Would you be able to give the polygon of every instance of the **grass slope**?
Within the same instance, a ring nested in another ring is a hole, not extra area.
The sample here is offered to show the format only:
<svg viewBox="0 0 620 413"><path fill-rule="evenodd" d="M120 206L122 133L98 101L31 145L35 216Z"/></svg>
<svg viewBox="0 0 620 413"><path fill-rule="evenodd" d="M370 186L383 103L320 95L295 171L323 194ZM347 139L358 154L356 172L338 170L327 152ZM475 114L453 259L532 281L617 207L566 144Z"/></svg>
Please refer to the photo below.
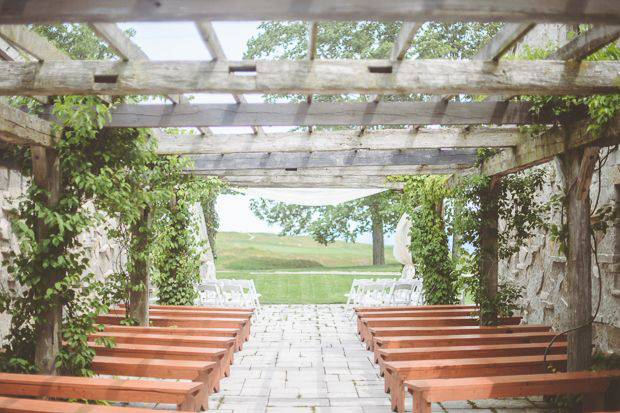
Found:
<svg viewBox="0 0 620 413"><path fill-rule="evenodd" d="M331 267L329 268L370 266L372 262L372 246L368 244L357 244L340 241L324 246L305 236L288 236L280 237L275 234L253 233L219 232L217 236L216 245L218 257L216 263L218 271L227 270L271 270ZM391 247L386 247L386 264L397 264L393 257Z"/></svg>

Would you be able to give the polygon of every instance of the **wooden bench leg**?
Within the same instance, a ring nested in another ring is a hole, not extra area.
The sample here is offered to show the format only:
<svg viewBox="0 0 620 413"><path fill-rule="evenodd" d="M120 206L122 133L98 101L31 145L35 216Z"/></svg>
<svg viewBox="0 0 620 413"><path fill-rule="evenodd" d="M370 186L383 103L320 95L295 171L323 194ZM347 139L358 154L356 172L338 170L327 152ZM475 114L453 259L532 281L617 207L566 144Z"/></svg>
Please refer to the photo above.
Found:
<svg viewBox="0 0 620 413"><path fill-rule="evenodd" d="M203 399L202 390L196 393L192 394L187 394L183 401L177 405L177 410L184 411L191 411L198 412L201 410L206 410L208 409L207 405L208 401L208 393ZM202 388L206 388L208 386L203 384Z"/></svg>
<svg viewBox="0 0 620 413"><path fill-rule="evenodd" d="M431 413L431 403L425 398L423 393L419 392L415 393L411 392L413 399L413 413Z"/></svg>
<svg viewBox="0 0 620 413"><path fill-rule="evenodd" d="M397 373L393 373L391 376L390 389L390 393L392 404L392 410L399 413L404 413L405 391L404 385L404 381L399 377Z"/></svg>
<svg viewBox="0 0 620 413"><path fill-rule="evenodd" d="M587 394L583 394L582 401L582 408L583 412L588 412L605 411L605 393L589 393Z"/></svg>

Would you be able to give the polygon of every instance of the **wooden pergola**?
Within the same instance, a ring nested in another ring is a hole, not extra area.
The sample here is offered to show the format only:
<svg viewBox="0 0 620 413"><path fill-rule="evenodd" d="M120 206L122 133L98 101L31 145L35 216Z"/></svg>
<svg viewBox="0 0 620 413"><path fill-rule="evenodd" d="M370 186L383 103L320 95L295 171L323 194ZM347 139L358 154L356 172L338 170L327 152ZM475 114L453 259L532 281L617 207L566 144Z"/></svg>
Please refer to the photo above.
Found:
<svg viewBox="0 0 620 413"><path fill-rule="evenodd" d="M600 147L620 143L620 116L601 137L588 134L583 119L564 129L554 128L536 139L522 136L519 125L549 123L548 115L532 116L529 104L509 101L519 95L574 95L615 94L620 92L620 61L588 61L584 59L620 37L620 2L616 0L388 0L381 2L366 0L336 3L325 0L79 0L0 0L0 96L28 95L47 103L47 95L165 95L170 104L126 105L115 107L109 127L152 127L160 154L188 155L195 160L194 174L219 176L234 185L262 187L398 187L384 178L391 175L464 174L475 172L476 148L503 148L479 167L481 173L497 178L558 158L568 194L569 251L567 261L570 319L576 326L591 319L589 187ZM218 20L308 20L309 49L306 60L228 61L211 22ZM404 21L388 60L317 60L317 25L322 21L366 20L371 16L373 20ZM460 21L505 22L501 31L470 60L408 60L404 58L417 31L425 21L455 22ZM211 61L153 61L114 23L132 21L189 21L193 20L212 57ZM0 108L0 140L33 147L34 181L46 188L55 189L53 141L62 138L51 133L51 114L38 118L2 104ZM116 51L119 61L72 61L46 40L27 29L26 23L88 22L97 34ZM529 61L501 60L537 23L567 23L589 23L594 27L560 46L548 59ZM579 370L588 366L591 347L591 328L585 328L569 334L569 370ZM265 93L307 95L306 102L281 104L247 103L243 95ZM371 94L369 103L314 103L313 94ZM236 104L190 104L185 93L231 93ZM483 276L490 294L497 290L497 253L483 260ZM383 95L427 94L436 98L423 102L384 102ZM252 126L252 134L216 135L209 128L223 126ZM196 127L199 134L171 136L156 129L166 127ZM497 227L483 231L483 245L497 252ZM263 126L305 126L306 132L265 133ZM490 95L485 102L458 103L451 99L458 95ZM333 131L314 130L313 126L336 126L357 125L354 129ZM379 125L384 129L368 130Z"/></svg>

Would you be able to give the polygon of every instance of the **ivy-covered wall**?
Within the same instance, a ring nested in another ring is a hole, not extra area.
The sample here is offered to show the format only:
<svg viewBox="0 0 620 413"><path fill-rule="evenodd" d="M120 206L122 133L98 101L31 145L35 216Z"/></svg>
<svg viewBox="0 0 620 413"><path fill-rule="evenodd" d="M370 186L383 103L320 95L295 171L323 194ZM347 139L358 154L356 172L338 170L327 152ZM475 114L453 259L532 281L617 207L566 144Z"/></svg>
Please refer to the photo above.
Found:
<svg viewBox="0 0 620 413"><path fill-rule="evenodd" d="M6 166L0 165L0 261L7 257L9 251L17 249L17 241L11 230L11 226L7 215L9 211L16 206L16 199L26 190L27 180L17 171ZM124 254L117 243L109 239L106 232L99 227L84 234L80 238L84 245L90 259L90 266L88 270L99 276L104 277L109 274L120 265L124 265ZM8 331L9 317L4 314L0 313L0 345ZM4 266L0 264L0 288L5 288L12 282Z"/></svg>
<svg viewBox="0 0 620 413"><path fill-rule="evenodd" d="M524 287L524 296L521 303L524 319L529 323L538 323L551 324L556 330L564 330L574 326L567 324L567 295L565 279L566 260L559 250L559 244L540 230L536 236L509 259L500 262L499 275L501 279L509 279ZM593 255L592 306L595 312L598 301L599 282L602 282L602 293L600 310L594 324L594 341L599 350L620 352L620 221L616 221L604 234L597 232L599 272ZM593 207L598 196L598 208L605 205L620 206L620 155L617 150L611 152L605 165L601 170L600 191L599 196L599 176L595 172L590 192ZM521 54L526 44L531 48L548 48L565 42L574 27L562 25L537 25L516 48L515 55ZM542 201L547 202L558 189L561 177L558 167L553 161L538 167L548 170L545 188L538 193ZM558 212L552 218L554 224L561 225L560 216ZM601 149L601 156L606 155L608 149Z"/></svg>

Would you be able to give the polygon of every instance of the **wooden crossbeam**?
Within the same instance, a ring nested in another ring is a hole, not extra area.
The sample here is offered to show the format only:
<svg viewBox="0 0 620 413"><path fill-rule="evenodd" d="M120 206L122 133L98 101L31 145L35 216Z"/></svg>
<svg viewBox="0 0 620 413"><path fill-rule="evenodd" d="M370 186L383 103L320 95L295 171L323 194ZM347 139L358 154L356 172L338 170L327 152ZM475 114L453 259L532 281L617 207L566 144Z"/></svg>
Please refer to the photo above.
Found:
<svg viewBox="0 0 620 413"><path fill-rule="evenodd" d="M620 61L588 62L582 65L573 62L553 61L502 61L495 63L472 61L420 60L403 61L395 65L388 61L341 61L317 60L312 62L305 61L175 62L56 61L36 62L0 62L0 95L83 95L98 94L121 95L147 95L200 92L209 93L260 93L339 94L343 93L392 94L408 94L413 93L436 94L453 93L497 95L567 95L610 94L619 93ZM246 72L256 70L256 76L236 76L239 71Z"/></svg>
<svg viewBox="0 0 620 413"><path fill-rule="evenodd" d="M306 168L360 166L413 165L439 165L452 164L473 165L476 158L475 149L464 149L442 150L437 149L419 150L364 150L323 151L319 152L278 152L215 154L195 155L189 157L194 160L194 170L233 169L271 169Z"/></svg>
<svg viewBox="0 0 620 413"><path fill-rule="evenodd" d="M48 60L61 60L68 59L68 56L54 45L48 40L29 30L26 26L12 25L2 25L0 28L0 36L11 44L23 50L37 59L41 61Z"/></svg>
<svg viewBox="0 0 620 413"><path fill-rule="evenodd" d="M316 131L312 135L302 132L271 133L258 136L247 134L218 134L205 139L199 135L167 135L159 137L157 152L161 154L226 154L260 152L306 152L354 150L395 150L492 147L509 147L521 144L524 140L517 128L474 128L467 130L452 128L426 128L413 133L403 129L395 130L382 130L372 131L361 136L354 130L344 131Z"/></svg>
<svg viewBox="0 0 620 413"><path fill-rule="evenodd" d="M37 117L21 111L4 104L0 104L0 140L14 144L33 145L45 147L51 147L55 139L59 139L59 135L54 132L50 123Z"/></svg>
<svg viewBox="0 0 620 413"><path fill-rule="evenodd" d="M308 176L292 174L282 174L270 176L219 176L219 178L233 186L246 187L292 188L371 188L402 189L405 184L397 182L390 182L384 177L372 177L330 176Z"/></svg>
<svg viewBox="0 0 620 413"><path fill-rule="evenodd" d="M587 125L585 121L571 127L568 133L558 128L554 128L538 138L529 138L523 143L511 149L504 150L485 161L481 168L481 172L488 176L501 176L520 171L539 164L549 161L568 150L594 143L601 145L611 145L620 143L620 116L617 116L610 124L604 136L600 138L587 131Z"/></svg>
<svg viewBox="0 0 620 413"><path fill-rule="evenodd" d="M163 0L155 1L133 0L82 0L78 2L70 0L19 0L1 0L0 5L0 23L7 24L75 22L171 21L216 20L301 20L310 21L359 20L402 21L439 21L446 22L473 21L494 22L498 21L513 22L597 23L612 24L620 19L620 4L615 0L592 0L576 2L572 0L444 0L440 2L424 0L387 0L380 2L372 0L360 0L335 4L329 0L315 0L310 3L306 0L214 0L206 2L202 0Z"/></svg>
<svg viewBox="0 0 620 413"><path fill-rule="evenodd" d="M620 37L620 26L596 26L586 32L579 35L568 42L547 58L550 60L582 60L611 43Z"/></svg>
<svg viewBox="0 0 620 413"><path fill-rule="evenodd" d="M195 23L197 29L213 60L226 60L226 55L217 36L215 29L210 21L202 21ZM239 104L248 103L244 95L232 93L232 95L235 101ZM256 134L265 132L258 126L250 125L255 134Z"/></svg>
<svg viewBox="0 0 620 413"><path fill-rule="evenodd" d="M308 50L307 59L312 62L316 57L317 46L318 30L318 24L315 22L308 22ZM313 95L309 93L306 97L306 102L310 105L313 101ZM308 132L311 134L313 130L312 125L308 125Z"/></svg>
<svg viewBox="0 0 620 413"><path fill-rule="evenodd" d="M453 164L455 165L402 165L374 166L325 167L321 168L300 168L278 169L238 169L199 171L192 171L198 175L206 173L215 176L228 176L232 177L237 176L245 177L250 176L263 177L278 176L282 175L287 176L326 177L337 176L360 177L379 177L384 178L389 176L408 175L448 175L456 173L464 173L472 169L469 166Z"/></svg>
<svg viewBox="0 0 620 413"><path fill-rule="evenodd" d="M122 105L111 110L110 127L140 127L241 126L260 125L264 126L353 125L403 125L407 124L426 125L525 124L548 122L547 116L534 117L530 112L531 104L522 102L445 103L415 102L345 103L315 102L311 104L303 103L271 104L265 103L215 104L167 105Z"/></svg>

